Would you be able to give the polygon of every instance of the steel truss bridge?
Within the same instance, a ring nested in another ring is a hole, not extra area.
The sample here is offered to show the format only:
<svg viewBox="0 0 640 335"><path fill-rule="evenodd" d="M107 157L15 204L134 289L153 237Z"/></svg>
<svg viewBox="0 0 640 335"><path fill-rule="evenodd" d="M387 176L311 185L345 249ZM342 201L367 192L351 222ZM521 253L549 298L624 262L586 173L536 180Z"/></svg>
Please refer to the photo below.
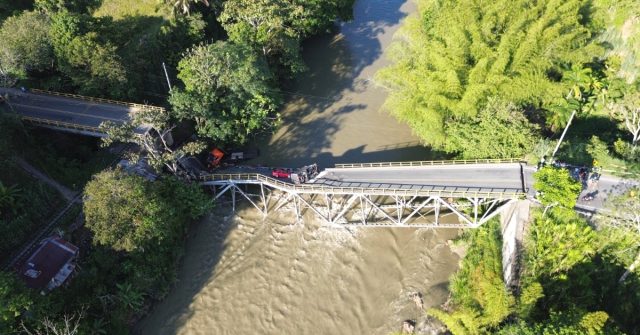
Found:
<svg viewBox="0 0 640 335"><path fill-rule="evenodd" d="M498 214L509 203L525 197L525 177L521 163L516 160L478 160L474 161L441 161L336 165L336 167L323 171L314 179L307 183L297 185L283 180L273 178L264 173L223 173L200 176L201 184L212 187L215 199L230 196L234 212L237 199L244 199L265 215L287 208L293 211L299 221L309 210L326 224L346 226L387 227L474 228L478 227Z"/></svg>

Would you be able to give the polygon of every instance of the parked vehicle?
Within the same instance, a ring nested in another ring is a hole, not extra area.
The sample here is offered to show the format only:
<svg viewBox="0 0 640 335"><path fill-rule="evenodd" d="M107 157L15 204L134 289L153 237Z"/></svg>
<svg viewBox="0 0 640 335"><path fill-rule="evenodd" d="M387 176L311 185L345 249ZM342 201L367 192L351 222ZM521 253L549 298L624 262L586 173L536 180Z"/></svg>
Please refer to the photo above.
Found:
<svg viewBox="0 0 640 335"><path fill-rule="evenodd" d="M234 165L242 161L251 159L255 158L259 156L259 150L255 149L236 149L224 150L215 146L209 153L206 161L207 163L207 167L210 169L216 168L222 165Z"/></svg>
<svg viewBox="0 0 640 335"><path fill-rule="evenodd" d="M292 171L291 169L281 168L275 168L277 169L273 169L271 173L274 178L290 178Z"/></svg>
<svg viewBox="0 0 640 335"><path fill-rule="evenodd" d="M588 194L584 196L581 199L581 200L586 202L591 201L594 199L594 195L590 194Z"/></svg>

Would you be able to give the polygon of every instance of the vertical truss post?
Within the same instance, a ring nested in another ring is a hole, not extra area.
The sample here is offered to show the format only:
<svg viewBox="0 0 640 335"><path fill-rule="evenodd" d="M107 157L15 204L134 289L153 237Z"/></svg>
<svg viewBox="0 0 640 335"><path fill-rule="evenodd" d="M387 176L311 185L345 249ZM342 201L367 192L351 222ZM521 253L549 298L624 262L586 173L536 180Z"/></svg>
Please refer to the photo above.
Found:
<svg viewBox="0 0 640 335"><path fill-rule="evenodd" d="M264 212L265 215L269 214L268 213L268 205L265 197L264 188L264 184L262 183L260 183L261 196L261 200L263 204Z"/></svg>
<svg viewBox="0 0 640 335"><path fill-rule="evenodd" d="M365 205L366 207L366 202L363 201L363 195L358 195L359 201L360 201L361 217L362 224L365 225L366 223L366 219L365 214L366 216L366 212Z"/></svg>
<svg viewBox="0 0 640 335"><path fill-rule="evenodd" d="M402 217L404 202L404 198L403 196L401 201L401 197L397 196L393 196L396 202L397 220L398 224L402 224Z"/></svg>
<svg viewBox="0 0 640 335"><path fill-rule="evenodd" d="M478 224L478 212L480 199L476 197L477 198L473 198L473 203L474 207L473 212L474 210L474 217L473 224L476 225Z"/></svg>
<svg viewBox="0 0 640 335"><path fill-rule="evenodd" d="M326 206L327 212L327 217L329 221L329 223L333 224L332 213L332 200L329 194L325 194L325 199L327 207Z"/></svg>
<svg viewBox="0 0 640 335"><path fill-rule="evenodd" d="M438 202L439 197L438 199L434 200L434 206L435 224L436 226L439 225L440 207L441 205L439 200Z"/></svg>
<svg viewBox="0 0 640 335"><path fill-rule="evenodd" d="M296 220L297 222L300 221L301 217L301 213L299 204L298 203L298 196L294 196L293 199L296 216Z"/></svg>
<svg viewBox="0 0 640 335"><path fill-rule="evenodd" d="M234 183L231 183L232 189L232 211L235 212L236 198L236 188Z"/></svg>

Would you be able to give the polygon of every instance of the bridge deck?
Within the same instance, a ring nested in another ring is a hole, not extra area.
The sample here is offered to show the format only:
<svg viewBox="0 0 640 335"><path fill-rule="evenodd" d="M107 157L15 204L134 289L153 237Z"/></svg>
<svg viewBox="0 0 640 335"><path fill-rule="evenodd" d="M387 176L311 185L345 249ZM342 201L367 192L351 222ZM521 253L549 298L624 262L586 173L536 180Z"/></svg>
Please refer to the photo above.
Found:
<svg viewBox="0 0 640 335"><path fill-rule="evenodd" d="M464 190L484 192L525 192L521 165L517 163L507 164L482 164L406 167L397 167L333 168L326 169L316 179L313 183L331 186L342 187L402 187L409 184L412 188L420 188L431 187L435 189Z"/></svg>
<svg viewBox="0 0 640 335"><path fill-rule="evenodd" d="M118 124L130 121L129 114L140 110L143 106L103 102L99 99L87 100L76 97L52 95L44 93L24 92L17 89L5 88L0 88L0 95L9 96L9 103L12 110L30 121L57 128L70 128L84 129L88 132L95 132L94 136L99 136L98 127L103 121L111 121ZM135 132L143 134L150 129L147 127L139 127Z"/></svg>
<svg viewBox="0 0 640 335"><path fill-rule="evenodd" d="M299 185L294 185L290 180L278 179L270 177L270 169L259 168L255 169L245 168L241 169L233 168L219 173L202 176L201 180L206 184L223 184L228 182L245 183L261 183L287 190L291 190L301 193L315 193L348 194L359 193L397 195L431 195L460 197L469 196L504 198L516 198L524 195L521 164L516 163L506 164L473 164L461 166L453 165L441 166L367 168L329 168L320 173L315 180Z"/></svg>

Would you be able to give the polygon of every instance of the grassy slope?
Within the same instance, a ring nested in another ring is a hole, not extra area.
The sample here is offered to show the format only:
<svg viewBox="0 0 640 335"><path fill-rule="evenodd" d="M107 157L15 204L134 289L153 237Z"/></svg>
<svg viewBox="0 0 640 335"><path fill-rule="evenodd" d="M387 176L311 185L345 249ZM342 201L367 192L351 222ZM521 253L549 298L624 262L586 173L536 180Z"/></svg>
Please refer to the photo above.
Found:
<svg viewBox="0 0 640 335"><path fill-rule="evenodd" d="M96 17L110 16L117 20L117 19L121 19L127 16L155 16L162 17L169 20L171 13L171 8L157 0L104 0L101 5L93 14Z"/></svg>

